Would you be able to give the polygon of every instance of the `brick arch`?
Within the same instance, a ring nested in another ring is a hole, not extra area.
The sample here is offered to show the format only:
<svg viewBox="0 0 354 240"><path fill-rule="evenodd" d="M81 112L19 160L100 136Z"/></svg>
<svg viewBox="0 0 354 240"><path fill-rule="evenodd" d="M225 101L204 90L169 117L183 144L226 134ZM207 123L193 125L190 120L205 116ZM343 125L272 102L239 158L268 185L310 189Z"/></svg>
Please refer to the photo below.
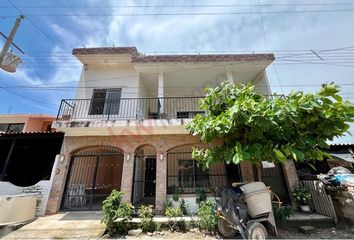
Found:
<svg viewBox="0 0 354 240"><path fill-rule="evenodd" d="M73 150L69 153L70 156L74 156L90 153L90 151L97 151L104 152L119 153L124 154L124 150L119 147L115 146L107 145L90 145L86 146L81 146Z"/></svg>
<svg viewBox="0 0 354 240"><path fill-rule="evenodd" d="M93 210L100 209L102 200L109 195L113 189L120 190L121 187L122 173L124 161L124 151L119 147L108 145L90 145L77 148L70 152L70 158L68 163L68 167L64 174L65 184L62 189L62 195L61 205L62 209L71 210Z"/></svg>
<svg viewBox="0 0 354 240"><path fill-rule="evenodd" d="M143 155L156 155L157 153L156 149L153 145L149 144L143 144L138 146L137 146L134 151L135 156L136 155L140 153L142 150L143 152L145 147L146 148L147 152L146 154L145 151Z"/></svg>
<svg viewBox="0 0 354 240"><path fill-rule="evenodd" d="M174 152L180 150L185 150L189 147L204 147L202 148L207 147L211 145L201 143L199 142L195 143L189 143L176 146L173 147L167 150L167 154L168 153Z"/></svg>

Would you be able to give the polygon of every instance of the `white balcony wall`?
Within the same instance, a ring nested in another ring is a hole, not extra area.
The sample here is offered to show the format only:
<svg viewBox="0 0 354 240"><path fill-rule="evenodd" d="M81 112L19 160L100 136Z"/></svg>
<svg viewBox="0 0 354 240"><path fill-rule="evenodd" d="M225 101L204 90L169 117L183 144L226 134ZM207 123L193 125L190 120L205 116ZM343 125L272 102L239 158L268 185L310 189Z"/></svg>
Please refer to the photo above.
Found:
<svg viewBox="0 0 354 240"><path fill-rule="evenodd" d="M92 98L93 89L118 88L122 88L122 98L137 98L139 93L139 75L134 69L132 65L92 65L84 66L81 75L79 84L79 88L77 92L76 99L88 99Z"/></svg>
<svg viewBox="0 0 354 240"><path fill-rule="evenodd" d="M252 82L255 86L258 91L266 95L270 95L271 94L271 90L267 76L265 69L264 71L263 69Z"/></svg>
<svg viewBox="0 0 354 240"><path fill-rule="evenodd" d="M84 66L81 73L80 80L76 96L76 99L92 99L93 90L96 89L122 88L121 96L122 100L120 101L114 101L110 104L119 104L119 113L111 114L110 118L130 118L134 119L137 118L139 104L138 100L134 101L128 101L123 99L128 98L138 98L144 96L144 88L140 80L139 75L130 64L109 65L88 65ZM97 119L108 118L108 114L89 115L92 100L81 100L77 101L68 115L71 115L75 118L82 118L87 115L87 119Z"/></svg>

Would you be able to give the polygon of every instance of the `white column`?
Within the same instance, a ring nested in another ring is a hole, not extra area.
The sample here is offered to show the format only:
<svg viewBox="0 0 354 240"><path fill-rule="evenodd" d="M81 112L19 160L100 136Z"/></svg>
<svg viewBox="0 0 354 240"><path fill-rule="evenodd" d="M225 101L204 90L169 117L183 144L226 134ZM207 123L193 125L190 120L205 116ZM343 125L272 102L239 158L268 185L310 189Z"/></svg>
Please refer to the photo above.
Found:
<svg viewBox="0 0 354 240"><path fill-rule="evenodd" d="M160 103L160 115L164 112L164 108L163 99L160 98L163 98L164 96L164 76L163 72L160 72L158 75L158 97L161 99L159 99Z"/></svg>
<svg viewBox="0 0 354 240"><path fill-rule="evenodd" d="M232 83L234 83L234 78L231 70L229 68L228 70L227 68L226 73L227 82Z"/></svg>

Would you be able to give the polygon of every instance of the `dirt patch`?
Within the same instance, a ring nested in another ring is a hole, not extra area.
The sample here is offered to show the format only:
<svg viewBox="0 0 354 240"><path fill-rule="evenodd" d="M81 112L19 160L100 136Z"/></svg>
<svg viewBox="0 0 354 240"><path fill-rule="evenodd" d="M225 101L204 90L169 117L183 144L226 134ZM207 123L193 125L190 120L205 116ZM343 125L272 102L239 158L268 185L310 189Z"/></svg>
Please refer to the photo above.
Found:
<svg viewBox="0 0 354 240"><path fill-rule="evenodd" d="M274 237L270 236L270 238L283 239L354 239L354 229L347 226L343 226L335 228L333 227L327 228L316 228L315 232L310 234L306 234L300 233L297 228L278 228L278 236ZM185 232L186 233L178 232L164 231L151 233L147 234L143 234L138 236L119 236L125 239L157 239L155 238L164 239L182 239L186 240L191 239L203 239L208 240L221 239L221 236L217 235L212 235L206 232L200 232L199 230L193 229L193 230ZM239 236L235 236L235 238L242 238Z"/></svg>
<svg viewBox="0 0 354 240"><path fill-rule="evenodd" d="M296 228L282 228L278 229L278 234L277 238L280 239L354 239L354 229L346 226L325 228L316 228L315 232L310 234L306 234L300 233L298 229Z"/></svg>
<svg viewBox="0 0 354 240"><path fill-rule="evenodd" d="M202 239L209 240L220 239L222 238L218 235L213 235L209 233L205 232L200 232L200 231L196 229L192 229L192 230L184 232L174 232L166 230L160 231L162 232L157 232L144 234L137 236L117 236L118 238L131 239L129 240L138 239L157 239L155 238L162 239L181 239L185 240L194 239ZM102 237L105 238L109 238L106 236Z"/></svg>

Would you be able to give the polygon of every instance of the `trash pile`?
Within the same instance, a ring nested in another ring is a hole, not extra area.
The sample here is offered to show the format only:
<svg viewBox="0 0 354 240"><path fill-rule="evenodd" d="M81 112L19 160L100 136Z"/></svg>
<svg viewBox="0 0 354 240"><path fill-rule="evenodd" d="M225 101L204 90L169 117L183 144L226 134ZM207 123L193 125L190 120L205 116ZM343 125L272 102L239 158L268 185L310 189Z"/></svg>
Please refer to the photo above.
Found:
<svg viewBox="0 0 354 240"><path fill-rule="evenodd" d="M325 185L326 190L331 191L341 190L345 190L349 187L354 187L354 174L350 173L352 172L346 168L342 167L334 167L326 174L321 174L317 176L320 181Z"/></svg>

